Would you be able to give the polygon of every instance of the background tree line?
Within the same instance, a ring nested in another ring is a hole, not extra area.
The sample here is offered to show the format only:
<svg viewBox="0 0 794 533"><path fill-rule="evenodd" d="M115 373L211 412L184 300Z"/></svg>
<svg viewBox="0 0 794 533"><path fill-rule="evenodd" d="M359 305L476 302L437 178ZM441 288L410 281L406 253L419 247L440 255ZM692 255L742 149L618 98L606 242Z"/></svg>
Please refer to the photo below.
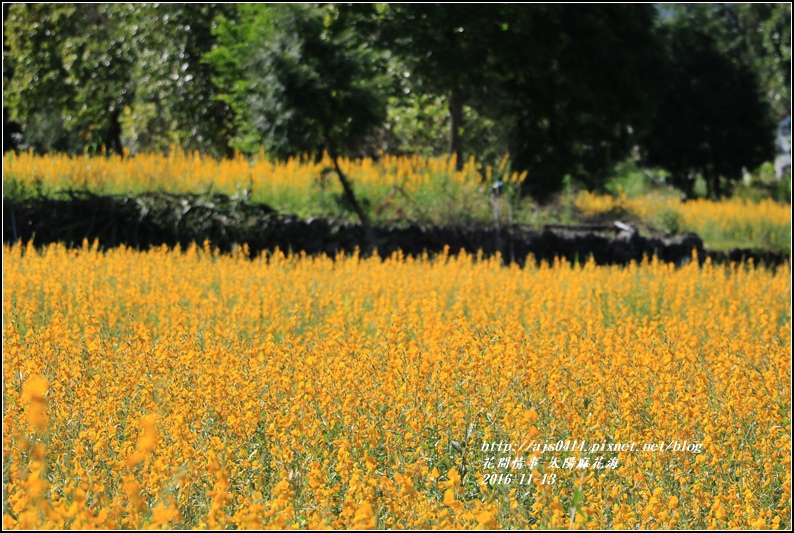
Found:
<svg viewBox="0 0 794 533"><path fill-rule="evenodd" d="M3 4L4 149L81 152L165 151L173 146L221 157L264 150L272 158L326 150L334 157L391 153L454 154L459 164L472 155L488 163L509 151L513 170L528 170L524 191L541 200L561 189L565 175L591 189L602 187L612 167L638 149L644 162L669 170L676 185L691 193L696 175L706 178L711 196L719 196L743 172L773 158L775 120L790 113L790 4L604 5L303 4L271 5L197 4Z"/></svg>

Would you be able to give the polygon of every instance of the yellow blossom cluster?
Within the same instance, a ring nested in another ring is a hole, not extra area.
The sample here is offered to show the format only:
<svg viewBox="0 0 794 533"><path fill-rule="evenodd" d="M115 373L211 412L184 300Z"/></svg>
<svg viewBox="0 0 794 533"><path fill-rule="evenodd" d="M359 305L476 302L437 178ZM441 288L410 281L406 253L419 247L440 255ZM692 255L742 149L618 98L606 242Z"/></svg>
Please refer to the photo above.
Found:
<svg viewBox="0 0 794 533"><path fill-rule="evenodd" d="M652 260L622 268L562 263L504 267L499 258L454 257L390 258L271 256L219 255L205 246L186 251L47 247L5 246L3 270L3 528L316 528L735 529L791 527L791 271L690 264L679 269ZM585 442L566 451L556 443ZM678 450L655 447L676 441Z"/></svg>
<svg viewBox="0 0 794 533"><path fill-rule="evenodd" d="M172 192L196 192L211 187L216 191L232 193L250 184L254 189L270 189L285 186L302 188L310 185L320 177L323 170L332 168L333 164L327 154L317 160L305 157L291 158L285 161L271 161L262 153L251 159L239 155L230 159L219 159L173 149L169 155L153 153L141 153L131 157L89 157L60 154L38 155L32 152L6 153L3 157L4 168L8 174L25 183L41 182L41 186L48 189L85 189L97 191L110 190L134 191L139 190L166 190ZM378 161L368 158L357 160L341 159L342 170L355 176L358 182L417 187L429 180L433 174L449 174L459 181L470 179L475 162L471 159L464 171L456 172L454 161L447 158L403 157L386 155Z"/></svg>
<svg viewBox="0 0 794 533"><path fill-rule="evenodd" d="M299 157L281 161L271 161L262 153L252 158L240 156L221 160L173 148L169 155L142 153L131 156L92 157L61 154L7 153L3 156L4 184L8 190L18 187L47 194L76 190L104 193L137 193L148 191L183 193L219 192L229 195L246 195L278 210L304 216L339 215L339 207L332 198L341 195L341 187L333 173L334 166L327 154L318 159ZM480 168L472 157L458 172L453 159L386 155L378 159L340 160L340 167L352 180L356 192L370 204L374 219L384 221L408 217L427 222L444 222L442 213L453 211L459 216L472 215L475 219L490 220L493 215L488 203L487 185L497 178L508 184L520 184L528 174L510 171L509 156L505 155L497 165ZM653 195L631 198L623 194L616 197L583 192L574 199L574 204L584 216L591 217L607 213L628 212L657 228L696 232L702 236L736 244L753 243L762 247L784 247L790 240L791 207L768 200L757 202L738 200L718 202L700 199L683 203L676 197Z"/></svg>
<svg viewBox="0 0 794 533"><path fill-rule="evenodd" d="M51 194L74 190L111 194L162 191L174 193L194 193L215 192L230 195L246 195L282 211L316 217L330 194L341 194L341 188L333 172L334 166L327 154L318 159L298 157L282 161L271 161L262 153L252 159L241 156L221 160L173 148L169 155L142 153L122 158L118 156L104 157L72 156L61 154L37 155L31 152L7 153L3 155L4 185ZM518 183L526 177L526 173L509 172L507 155L494 167L479 168L472 156L458 172L454 159L385 155L378 159L340 160L340 167L352 181L358 193L375 206L376 215L400 215L401 205L408 196L412 205L426 206L428 199L441 197L460 203L461 199L487 197L483 194L482 175L489 182L497 176L505 183Z"/></svg>

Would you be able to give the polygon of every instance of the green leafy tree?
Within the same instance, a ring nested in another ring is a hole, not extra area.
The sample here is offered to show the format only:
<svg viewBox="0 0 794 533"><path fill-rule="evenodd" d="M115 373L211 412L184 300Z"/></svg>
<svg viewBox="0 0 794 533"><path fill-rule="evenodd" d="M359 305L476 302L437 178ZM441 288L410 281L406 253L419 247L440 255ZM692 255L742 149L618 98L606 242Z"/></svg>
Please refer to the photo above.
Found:
<svg viewBox="0 0 794 533"><path fill-rule="evenodd" d="M136 87L135 95L124 113L125 141L134 150L167 150L172 144L187 150L196 150L217 156L232 155L233 126L230 107L220 98L213 81L216 69L203 59L216 45L215 30L219 19L234 15L236 6L225 4L146 4L133 6L126 19L119 21L118 29L136 52L132 74Z"/></svg>
<svg viewBox="0 0 794 533"><path fill-rule="evenodd" d="M244 153L255 153L261 144L248 112L248 87L251 82L247 73L250 55L262 26L268 24L267 6L241 3L235 6L231 12L218 15L212 32L217 45L203 55L202 61L213 68L212 81L216 94L216 100L223 103L228 110L226 128L229 132L231 146Z"/></svg>
<svg viewBox="0 0 794 533"><path fill-rule="evenodd" d="M220 71L219 84L226 99L235 109L242 124L240 131L262 144L268 154L282 158L295 154L328 152L349 203L369 233L371 232L368 216L357 200L351 182L338 165L338 157L354 153L370 131L385 121L387 85L383 58L371 44L367 34L373 30L371 12L373 6L289 5L244 6L243 24L234 30L223 24L219 30L220 40L227 47L208 56ZM233 82L238 75L245 81Z"/></svg>
<svg viewBox="0 0 794 533"><path fill-rule="evenodd" d="M19 140L21 132L21 125L17 122L10 119L10 111L4 99L3 108L3 152L19 149ZM6 35L4 30L3 37L3 85L8 84L13 77L14 67L9 53L11 49L8 45ZM3 26L5 29L5 22L8 17L10 3L3 3Z"/></svg>
<svg viewBox="0 0 794 533"><path fill-rule="evenodd" d="M662 53L653 25L655 12L651 6L483 5L420 5L391 5L384 16L384 39L405 61L427 91L447 98L450 118L450 152L463 162L464 141L486 138L509 149L514 170L529 170L524 190L542 200L561 188L564 175L571 175L593 188L602 185L610 167L628 154L657 97L656 65ZM472 117L480 117L478 132L464 124L464 105L468 104Z"/></svg>
<svg viewBox="0 0 794 533"><path fill-rule="evenodd" d="M4 70L4 107L8 107L9 117L23 124L25 143L40 151L53 150L79 152L87 148L102 148L109 153L123 153L124 145L136 150L164 150L175 144L185 149L206 151L218 155L229 154L228 106L218 98L212 81L213 69L201 59L214 46L213 31L216 17L232 10L233 6L209 4L79 4L13 4L9 9L5 24L4 58L13 66L13 75Z"/></svg>
<svg viewBox="0 0 794 533"><path fill-rule="evenodd" d="M483 26L488 24L486 19L493 16L497 7L479 4L391 4L385 12L381 22L382 30L380 38L402 58L428 94L443 95L447 102L449 115L449 153L454 156L459 170L465 161L463 139L464 105L471 99L477 79L482 76L478 73L488 49L483 46Z"/></svg>
<svg viewBox="0 0 794 533"><path fill-rule="evenodd" d="M26 143L39 150L62 150L75 151L92 146L102 146L109 152L122 152L119 120L123 107L129 103L132 95L132 82L129 74L131 63L124 40L112 30L113 14L128 7L109 4L70 5L66 4L15 4L10 6L4 29L9 52L6 58L13 62L14 74L4 86L4 101L9 107L11 118L23 124Z"/></svg>
<svg viewBox="0 0 794 533"><path fill-rule="evenodd" d="M722 38L727 44L728 51L732 57L747 61L757 72L760 84L769 101L775 116L781 117L790 113L791 59L791 3L745 3L743 4L718 4L712 7L715 17L721 18L726 29Z"/></svg>

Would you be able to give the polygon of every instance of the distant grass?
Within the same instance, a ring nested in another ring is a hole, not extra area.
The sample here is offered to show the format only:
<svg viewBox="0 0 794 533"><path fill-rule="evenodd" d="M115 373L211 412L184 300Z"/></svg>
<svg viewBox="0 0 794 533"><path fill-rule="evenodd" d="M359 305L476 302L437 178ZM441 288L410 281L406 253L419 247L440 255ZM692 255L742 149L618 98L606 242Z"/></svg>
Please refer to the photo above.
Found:
<svg viewBox="0 0 794 533"><path fill-rule="evenodd" d="M756 249L769 248L763 246L757 245L757 243L745 240L735 239L727 239L711 238L704 242L706 243L706 247L710 250L727 252L733 249Z"/></svg>

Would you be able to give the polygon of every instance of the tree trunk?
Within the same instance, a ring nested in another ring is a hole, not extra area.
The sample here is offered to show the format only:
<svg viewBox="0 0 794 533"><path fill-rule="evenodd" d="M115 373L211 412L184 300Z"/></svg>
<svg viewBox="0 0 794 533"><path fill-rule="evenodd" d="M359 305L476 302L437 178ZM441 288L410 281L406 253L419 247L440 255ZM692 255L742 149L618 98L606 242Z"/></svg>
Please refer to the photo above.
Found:
<svg viewBox="0 0 794 533"><path fill-rule="evenodd" d="M330 138L326 133L326 143L336 172L344 191L345 196L359 218L365 233L365 243L363 252L368 253L374 243L374 235L371 224L368 217L362 208L357 199L350 183L347 177L341 169L338 160L338 155L335 149L335 145L331 142Z"/></svg>
<svg viewBox="0 0 794 533"><path fill-rule="evenodd" d="M710 172L705 172L703 176L706 182L707 188L707 198L711 200L719 200L722 195L721 179L718 173L709 171Z"/></svg>
<svg viewBox="0 0 794 533"><path fill-rule="evenodd" d="M450 139L449 154L456 156L456 170L461 171L464 165L462 145L460 135L460 130L463 120L462 101L459 84L456 81L451 91L449 103L450 121Z"/></svg>
<svg viewBox="0 0 794 533"><path fill-rule="evenodd" d="M123 146L121 140L120 110L117 109L111 112L110 117L110 122L106 131L105 137L103 140L107 154L115 153L123 157Z"/></svg>

